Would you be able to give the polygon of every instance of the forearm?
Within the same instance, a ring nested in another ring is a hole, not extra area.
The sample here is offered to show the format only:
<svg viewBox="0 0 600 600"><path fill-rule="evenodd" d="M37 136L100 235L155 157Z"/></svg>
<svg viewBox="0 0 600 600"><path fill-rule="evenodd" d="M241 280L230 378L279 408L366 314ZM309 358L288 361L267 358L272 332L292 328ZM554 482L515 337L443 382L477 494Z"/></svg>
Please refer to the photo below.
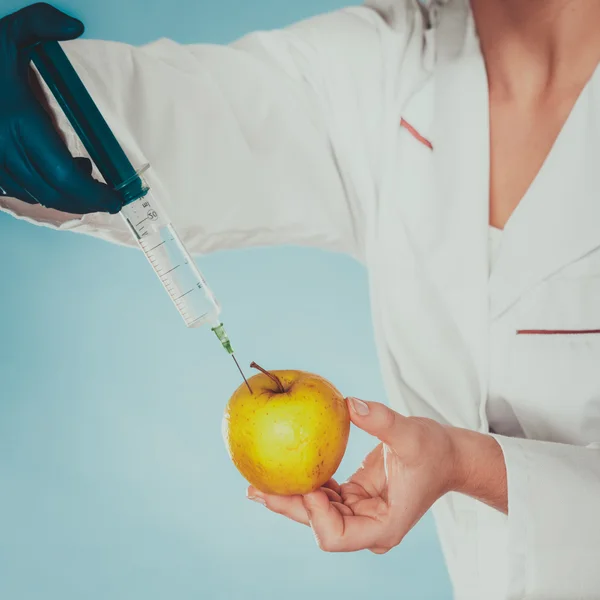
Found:
<svg viewBox="0 0 600 600"><path fill-rule="evenodd" d="M452 490L470 496L508 515L508 498L506 465L501 447L495 439L491 436L460 428L450 428L450 433L455 451L455 473Z"/></svg>

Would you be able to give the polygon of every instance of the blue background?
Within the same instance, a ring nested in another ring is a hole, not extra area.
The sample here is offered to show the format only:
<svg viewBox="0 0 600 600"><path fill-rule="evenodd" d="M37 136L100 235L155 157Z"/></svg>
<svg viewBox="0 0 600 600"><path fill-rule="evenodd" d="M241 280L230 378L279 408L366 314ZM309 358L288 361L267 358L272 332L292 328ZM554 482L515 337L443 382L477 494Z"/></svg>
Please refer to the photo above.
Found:
<svg viewBox="0 0 600 600"><path fill-rule="evenodd" d="M307 528L290 522L245 499L245 482L230 463L219 431L224 404L239 382L234 366L207 330L187 330L140 252L72 234L32 226L0 214L0 597L4 600L270 599L391 598L444 600L452 596L431 517L427 515L400 546L385 556L362 553L335 555L319 552ZM347 258L305 249L279 248L219 253L198 261L224 307L225 321L244 366L254 359L268 368L299 368L317 372L333 381L344 394L384 401L371 328L365 270ZM87 23L87 36L139 44L164 36L180 41L226 43L253 29L274 28L343 5L337 0L295 1L243 0L73 0L56 4ZM349 476L376 441L354 430L339 476ZM0 0L0 14L22 7L25 3ZM284 288L276 284L283 274L296 274Z"/></svg>

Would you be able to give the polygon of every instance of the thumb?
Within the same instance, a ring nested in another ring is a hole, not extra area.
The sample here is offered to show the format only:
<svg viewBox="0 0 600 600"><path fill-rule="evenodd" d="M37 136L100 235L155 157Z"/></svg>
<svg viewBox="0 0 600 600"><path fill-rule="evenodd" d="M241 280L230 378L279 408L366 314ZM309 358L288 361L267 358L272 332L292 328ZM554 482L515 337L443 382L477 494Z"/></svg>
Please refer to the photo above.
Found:
<svg viewBox="0 0 600 600"><path fill-rule="evenodd" d="M354 398L347 398L350 410L351 419L354 424L361 429L377 438L384 443L391 446L397 441L402 432L406 418L383 404L376 402L367 402Z"/></svg>
<svg viewBox="0 0 600 600"><path fill-rule="evenodd" d="M45 41L61 41L74 39L82 35L84 31L84 26L82 22L65 14L47 3L37 3L26 7L7 18L12 20L12 33L14 42L21 48Z"/></svg>

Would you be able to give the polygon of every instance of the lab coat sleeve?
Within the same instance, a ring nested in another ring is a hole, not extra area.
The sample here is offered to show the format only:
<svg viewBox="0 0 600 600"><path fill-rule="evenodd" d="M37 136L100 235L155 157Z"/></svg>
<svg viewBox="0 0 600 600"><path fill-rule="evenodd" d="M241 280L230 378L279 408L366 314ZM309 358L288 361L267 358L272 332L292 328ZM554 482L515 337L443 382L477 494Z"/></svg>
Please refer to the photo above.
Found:
<svg viewBox="0 0 600 600"><path fill-rule="evenodd" d="M378 13L366 7L355 7L304 21L283 30L253 33L228 46L206 45L182 45L166 39L141 47L102 41L79 40L63 44L66 52L134 165L152 164L147 178L192 253L244 246L286 244L310 245L361 256L364 226L376 186L372 169L382 111L382 50L388 27ZM0 200L0 208L34 223L91 234L116 243L133 244L132 237L119 215L70 215L5 197ZM48 97L60 128L74 156L86 154L53 98Z"/></svg>
<svg viewBox="0 0 600 600"><path fill-rule="evenodd" d="M600 596L600 444L586 447L506 437L494 435L504 452L508 480L509 600L597 600Z"/></svg>

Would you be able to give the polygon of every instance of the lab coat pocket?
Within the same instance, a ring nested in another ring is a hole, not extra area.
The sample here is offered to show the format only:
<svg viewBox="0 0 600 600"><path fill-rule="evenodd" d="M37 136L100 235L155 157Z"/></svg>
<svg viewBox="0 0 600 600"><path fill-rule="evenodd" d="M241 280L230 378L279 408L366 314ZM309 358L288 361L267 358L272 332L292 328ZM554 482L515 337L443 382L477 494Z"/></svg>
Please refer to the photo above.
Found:
<svg viewBox="0 0 600 600"><path fill-rule="evenodd" d="M575 278L553 278L543 283L521 300L516 308L509 345L508 375L511 379L511 392L525 411L540 417L526 420L537 430L526 432L527 436L536 439L547 439L569 443L593 442L600 439L600 276Z"/></svg>

